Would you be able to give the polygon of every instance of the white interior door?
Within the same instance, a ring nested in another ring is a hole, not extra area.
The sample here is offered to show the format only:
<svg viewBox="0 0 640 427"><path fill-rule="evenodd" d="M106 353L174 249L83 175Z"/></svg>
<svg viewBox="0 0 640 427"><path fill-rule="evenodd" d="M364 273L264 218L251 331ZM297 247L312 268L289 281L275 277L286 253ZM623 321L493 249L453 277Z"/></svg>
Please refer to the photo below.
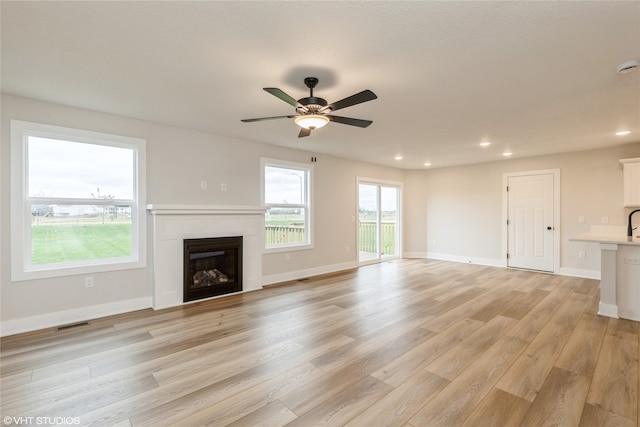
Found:
<svg viewBox="0 0 640 427"><path fill-rule="evenodd" d="M508 215L507 219L508 247L507 263L508 267L528 269L550 272L554 272L554 235L555 231L554 216L554 174L550 173L508 177L507 191Z"/></svg>

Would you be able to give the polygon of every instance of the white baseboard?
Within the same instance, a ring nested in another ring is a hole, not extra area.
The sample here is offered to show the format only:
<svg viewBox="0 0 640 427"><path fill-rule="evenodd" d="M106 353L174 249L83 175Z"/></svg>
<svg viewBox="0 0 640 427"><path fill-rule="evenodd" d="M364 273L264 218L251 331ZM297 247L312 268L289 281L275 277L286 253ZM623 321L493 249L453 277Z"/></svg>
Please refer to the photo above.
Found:
<svg viewBox="0 0 640 427"><path fill-rule="evenodd" d="M7 336L75 323L113 315L125 313L152 307L152 300L150 296L140 298L92 306L22 318L8 320L1 323L0 328L0 336Z"/></svg>
<svg viewBox="0 0 640 427"><path fill-rule="evenodd" d="M601 280L601 272L599 271L589 270L577 269L561 267L559 274L567 276L592 279Z"/></svg>
<svg viewBox="0 0 640 427"><path fill-rule="evenodd" d="M503 261L504 260L461 256L448 254L431 252L426 252L426 258L438 260L456 262L461 263L474 264L486 266L497 267L506 267Z"/></svg>
<svg viewBox="0 0 640 427"><path fill-rule="evenodd" d="M621 313L620 318L631 320L638 322L640 322L640 317L631 313L623 313L625 312Z"/></svg>
<svg viewBox="0 0 640 427"><path fill-rule="evenodd" d="M403 252L403 258L406 259L424 259L428 258L427 253L428 252Z"/></svg>
<svg viewBox="0 0 640 427"><path fill-rule="evenodd" d="M618 306L616 305L604 303L601 300L599 304L598 314L604 316L614 318L619 318L618 313Z"/></svg>
<svg viewBox="0 0 640 427"><path fill-rule="evenodd" d="M404 258L427 258L437 260L475 264L480 265L507 268L503 260L469 257L441 253L427 252L404 252ZM561 275L584 278L599 280L601 279L601 275L600 271L577 269L561 267L557 274Z"/></svg>
<svg viewBox="0 0 640 427"><path fill-rule="evenodd" d="M349 262L301 270L294 271L262 277L262 284L263 286L306 278L351 269L356 268L360 265L355 261Z"/></svg>

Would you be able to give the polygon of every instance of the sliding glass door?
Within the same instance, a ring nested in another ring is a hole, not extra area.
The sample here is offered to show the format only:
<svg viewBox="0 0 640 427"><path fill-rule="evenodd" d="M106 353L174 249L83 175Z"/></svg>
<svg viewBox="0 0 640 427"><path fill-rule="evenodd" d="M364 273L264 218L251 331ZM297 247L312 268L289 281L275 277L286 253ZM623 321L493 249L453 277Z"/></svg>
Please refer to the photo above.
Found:
<svg viewBox="0 0 640 427"><path fill-rule="evenodd" d="M358 233L359 255L359 261L362 262L377 260L380 258L379 231L380 220L379 199L379 190L378 186L374 185L359 183L359 220Z"/></svg>
<svg viewBox="0 0 640 427"><path fill-rule="evenodd" d="M399 213L400 199L400 186L391 184L370 182L359 180L358 185L359 214L358 233L359 262L373 262L388 258L394 258L399 256L400 217Z"/></svg>

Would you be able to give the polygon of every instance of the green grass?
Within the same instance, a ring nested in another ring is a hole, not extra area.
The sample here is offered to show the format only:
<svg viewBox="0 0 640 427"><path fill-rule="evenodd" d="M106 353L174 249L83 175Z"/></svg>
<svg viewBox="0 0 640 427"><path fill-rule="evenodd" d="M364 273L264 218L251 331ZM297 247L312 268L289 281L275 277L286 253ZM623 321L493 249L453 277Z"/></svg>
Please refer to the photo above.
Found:
<svg viewBox="0 0 640 427"><path fill-rule="evenodd" d="M32 226L32 264L37 265L79 261L112 258L130 257L132 244L131 233L131 224L122 223L114 224L72 224L38 225Z"/></svg>
<svg viewBox="0 0 640 427"><path fill-rule="evenodd" d="M289 214L273 213L265 216L265 225L270 226L280 226L303 225L305 220L304 215L294 214Z"/></svg>

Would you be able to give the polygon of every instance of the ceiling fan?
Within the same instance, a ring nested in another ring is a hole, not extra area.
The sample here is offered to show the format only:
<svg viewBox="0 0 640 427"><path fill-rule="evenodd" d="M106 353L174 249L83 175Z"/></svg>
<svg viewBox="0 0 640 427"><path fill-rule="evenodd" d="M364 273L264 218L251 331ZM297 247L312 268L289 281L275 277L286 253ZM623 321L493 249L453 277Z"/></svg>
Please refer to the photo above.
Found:
<svg viewBox="0 0 640 427"><path fill-rule="evenodd" d="M291 115L246 119L240 120L243 122L252 122L285 118L294 118L295 123L301 127L298 137L305 137L310 135L312 130L319 128L325 125L330 121L343 124L365 128L370 125L373 121L345 117L328 114L340 109L376 99L378 98L373 92L368 89L333 103L328 104L326 100L318 97L314 97L313 92L314 87L319 83L317 77L305 77L304 82L310 91L310 96L296 100L280 89L276 88L264 88L264 90L282 100L295 107L297 114Z"/></svg>

